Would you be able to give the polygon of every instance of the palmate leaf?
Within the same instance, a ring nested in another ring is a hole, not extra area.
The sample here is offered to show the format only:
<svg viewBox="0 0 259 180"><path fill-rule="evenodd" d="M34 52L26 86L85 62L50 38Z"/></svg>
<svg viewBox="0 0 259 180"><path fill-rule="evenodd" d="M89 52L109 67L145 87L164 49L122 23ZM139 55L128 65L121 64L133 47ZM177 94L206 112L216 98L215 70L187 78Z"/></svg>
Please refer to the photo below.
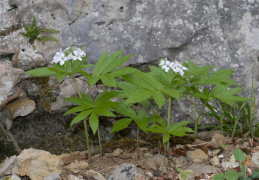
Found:
<svg viewBox="0 0 259 180"><path fill-rule="evenodd" d="M92 107L94 107L94 105L92 101L87 101L89 100L79 98L71 97L69 98L65 98L64 100L71 102L78 105L84 105ZM86 95L82 97L88 97Z"/></svg>
<svg viewBox="0 0 259 180"><path fill-rule="evenodd" d="M181 121L175 124L173 123L172 122L169 126L168 131L174 131L174 130L184 126L188 124L189 123L191 122L189 121Z"/></svg>
<svg viewBox="0 0 259 180"><path fill-rule="evenodd" d="M102 82L105 86L112 87L116 87L116 82L115 77L114 77L109 74L105 74L100 77Z"/></svg>
<svg viewBox="0 0 259 180"><path fill-rule="evenodd" d="M80 106L74 107L68 110L64 115L64 116L70 114L77 112L83 111L90 108L90 106L84 105L85 106Z"/></svg>
<svg viewBox="0 0 259 180"><path fill-rule="evenodd" d="M101 74L101 71L100 70L104 62L107 58L108 54L108 51L105 51L99 58L97 62L96 63L95 68L93 70L93 74L91 74L95 77Z"/></svg>
<svg viewBox="0 0 259 180"><path fill-rule="evenodd" d="M147 115L147 111L146 111L143 109L141 109L138 113L137 118L134 119L134 120L139 128L145 132L146 134L147 132L148 120L146 119L148 119Z"/></svg>
<svg viewBox="0 0 259 180"><path fill-rule="evenodd" d="M149 99L152 95L153 92L150 90L143 89L139 89L134 91L132 91L128 96L128 100L127 98L124 102L127 104L139 102Z"/></svg>
<svg viewBox="0 0 259 180"><path fill-rule="evenodd" d="M156 103L159 107L160 108L165 104L166 100L164 96L161 92L157 91L154 91L152 94L152 96Z"/></svg>
<svg viewBox="0 0 259 180"><path fill-rule="evenodd" d="M112 117L116 117L110 110L105 107L97 107L99 108L94 108L94 110L93 111L100 116Z"/></svg>
<svg viewBox="0 0 259 180"><path fill-rule="evenodd" d="M61 83L63 79L67 76L67 73L61 73L57 75L57 80L58 78L59 83Z"/></svg>
<svg viewBox="0 0 259 180"><path fill-rule="evenodd" d="M118 106L113 109L118 113L131 118L134 119L138 118L137 117L137 115L135 111L131 108L124 104L122 104Z"/></svg>
<svg viewBox="0 0 259 180"><path fill-rule="evenodd" d="M179 102L180 100L180 90L176 89L178 90L170 89L164 89L162 90L165 94L169 95L169 96L174 98L178 100Z"/></svg>
<svg viewBox="0 0 259 180"><path fill-rule="evenodd" d="M151 124L153 125L149 126L147 130L154 133L165 133L166 131L166 123L164 128L164 126L161 126L157 124Z"/></svg>
<svg viewBox="0 0 259 180"><path fill-rule="evenodd" d="M172 131L169 131L170 134L176 136L180 136L178 137L183 136L188 135L185 133L190 132L194 132L191 128L185 127L181 127Z"/></svg>
<svg viewBox="0 0 259 180"><path fill-rule="evenodd" d="M92 112L89 119L89 123L94 135L95 135L96 132L98 128L99 124L99 120L98 115L94 112Z"/></svg>
<svg viewBox="0 0 259 180"><path fill-rule="evenodd" d="M43 68L39 68L31 70L25 72L26 74L30 74L31 76L38 77L45 77L54 75L58 75L59 73L53 71L46 67L41 67Z"/></svg>
<svg viewBox="0 0 259 180"><path fill-rule="evenodd" d="M83 111L76 116L75 117L72 121L70 125L71 126L76 123L86 118L91 114L93 110L91 109L89 110Z"/></svg>
<svg viewBox="0 0 259 180"><path fill-rule="evenodd" d="M139 71L139 72L134 73L134 76L139 77L137 78L141 79L153 87L152 89L154 89L161 90L163 86L162 85L151 73L148 73ZM148 87L145 88L149 89Z"/></svg>
<svg viewBox="0 0 259 180"><path fill-rule="evenodd" d="M103 92L96 98L95 103L95 104L97 107L104 104L105 102L113 98L119 94L119 91L110 91L106 90Z"/></svg>
<svg viewBox="0 0 259 180"><path fill-rule="evenodd" d="M119 120L113 125L111 132L110 133L110 134L116 132L117 132L123 129L127 128L132 121L132 119L130 118L123 118Z"/></svg>
<svg viewBox="0 0 259 180"><path fill-rule="evenodd" d="M139 88L154 90L156 90L156 88L151 84L142 79L135 76L125 75L123 75L122 78L126 81L138 87Z"/></svg>

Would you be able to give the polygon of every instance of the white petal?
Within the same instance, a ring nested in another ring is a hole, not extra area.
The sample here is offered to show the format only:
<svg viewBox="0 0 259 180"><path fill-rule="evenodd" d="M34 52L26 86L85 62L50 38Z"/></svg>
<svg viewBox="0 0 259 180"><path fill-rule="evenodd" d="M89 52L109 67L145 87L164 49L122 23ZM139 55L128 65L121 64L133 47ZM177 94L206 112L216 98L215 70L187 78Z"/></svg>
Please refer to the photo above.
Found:
<svg viewBox="0 0 259 180"><path fill-rule="evenodd" d="M165 60L161 60L159 66L163 66L165 64Z"/></svg>

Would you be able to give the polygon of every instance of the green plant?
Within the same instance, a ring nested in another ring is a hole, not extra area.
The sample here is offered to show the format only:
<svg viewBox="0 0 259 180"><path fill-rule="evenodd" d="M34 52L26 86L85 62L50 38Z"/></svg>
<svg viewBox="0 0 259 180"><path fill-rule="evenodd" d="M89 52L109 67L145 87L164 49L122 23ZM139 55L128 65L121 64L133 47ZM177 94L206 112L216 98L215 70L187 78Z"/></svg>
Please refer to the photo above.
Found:
<svg viewBox="0 0 259 180"><path fill-rule="evenodd" d="M37 18L33 17L33 20L31 25L27 25L27 27L23 21L23 27L25 28L26 32L24 33L22 32L21 34L29 39L29 42L32 44L34 44L34 41L37 40L44 42L48 40L52 40L58 42L58 39L57 39L52 36L39 36L40 34L44 32L47 33L57 33L61 32L59 30L43 28L38 28L36 25L36 19Z"/></svg>
<svg viewBox="0 0 259 180"><path fill-rule="evenodd" d="M181 168L177 168L177 170L181 175L180 174L181 179L186 179L188 175L193 175L193 173L188 171L187 172L182 170Z"/></svg>
<svg viewBox="0 0 259 180"><path fill-rule="evenodd" d="M225 174L220 173L216 174L213 176L213 180L226 180L224 179L231 180L236 180L241 177L241 180L250 180L254 179L259 178L259 170L257 169L253 170L251 177L249 179L246 175L246 165L245 167L246 156L244 152L241 149L237 148L234 151L234 156L237 162L238 160L239 164L240 167L241 171L242 172L236 172L232 170L227 170Z"/></svg>
<svg viewBox="0 0 259 180"><path fill-rule="evenodd" d="M68 47L64 51L57 52L52 61L53 65L50 67L43 67L25 72L36 77L52 76L52 75L56 76L59 82L62 82L63 79L68 76L73 80L76 89L78 93L79 98L70 98L64 99L78 105L77 107L74 107L67 111L64 115L79 112L79 113L72 121L71 126L76 123L83 120L84 124L85 133L88 152L89 162L91 162L91 156L88 133L88 127L86 119L89 115L89 123L93 133L98 132L98 136L100 148L100 152L102 155L102 149L100 136L99 129L99 120L98 116L114 116L110 109L118 105L118 103L109 101L109 100L117 95L117 91L105 91L101 94L94 100L89 96L80 91L75 77L76 73L79 73L86 78L91 86L100 80L107 86L112 86L116 87L116 83L115 78L120 75L122 75L133 72L135 70L132 68L123 68L113 71L116 69L128 60L132 55L128 55L122 56L123 50L118 51L108 56L108 51L101 55L96 64L91 75L89 72L85 69L95 65L91 64L84 64L87 58L85 53L79 48ZM86 84L85 91L88 87L88 84Z"/></svg>

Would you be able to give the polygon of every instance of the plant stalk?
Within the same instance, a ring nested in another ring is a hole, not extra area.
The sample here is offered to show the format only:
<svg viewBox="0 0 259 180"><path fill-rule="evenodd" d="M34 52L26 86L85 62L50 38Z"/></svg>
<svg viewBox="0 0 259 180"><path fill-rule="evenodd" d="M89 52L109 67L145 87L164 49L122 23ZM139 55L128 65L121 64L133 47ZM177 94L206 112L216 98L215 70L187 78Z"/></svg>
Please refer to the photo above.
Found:
<svg viewBox="0 0 259 180"><path fill-rule="evenodd" d="M90 165L91 162L91 151L89 143L88 130L87 132L88 129L86 119L82 120L84 121L84 125L86 140L88 152L88 161Z"/></svg>
<svg viewBox="0 0 259 180"><path fill-rule="evenodd" d="M89 143L89 139L88 130L86 119L82 120L84 121L84 127L86 140L88 152L88 159L90 165L91 162L91 151ZM79 98L82 98L82 95L80 91L77 83L75 77L71 75L70 77L71 77L76 87L76 88Z"/></svg>
<svg viewBox="0 0 259 180"><path fill-rule="evenodd" d="M137 125L137 147L138 159L140 158L139 149L139 127Z"/></svg>
<svg viewBox="0 0 259 180"><path fill-rule="evenodd" d="M170 125L171 115L171 97L169 97L168 100L168 114L167 123L167 127L168 129ZM170 141L170 137L169 140L167 143L167 152L169 155L169 149Z"/></svg>
<svg viewBox="0 0 259 180"><path fill-rule="evenodd" d="M99 125L97 131L98 135L99 147L100 151L100 155L103 156L102 148L101 139L99 127Z"/></svg>

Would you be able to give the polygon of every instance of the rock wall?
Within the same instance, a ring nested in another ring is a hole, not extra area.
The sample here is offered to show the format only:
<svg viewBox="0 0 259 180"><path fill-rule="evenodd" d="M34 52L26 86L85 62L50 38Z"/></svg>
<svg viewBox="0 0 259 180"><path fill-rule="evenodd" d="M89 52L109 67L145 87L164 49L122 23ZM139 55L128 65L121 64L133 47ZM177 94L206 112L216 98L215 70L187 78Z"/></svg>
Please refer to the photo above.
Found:
<svg viewBox="0 0 259 180"><path fill-rule="evenodd" d="M88 63L95 63L99 56L107 49L111 52L124 48L126 54L133 53L134 55L126 65L147 69L147 64L158 64L158 59L164 57L182 62L189 59L200 65L214 65L219 68L230 68L236 71L234 78L244 86L243 96L250 97L252 75L255 79L255 93L257 100L257 108L259 103L259 0L181 0L111 0L54 0L50 1L44 0L1 0L0 5L0 84L0 103L13 93L14 93L18 83L23 77L24 91L30 98L42 97L44 93L48 101L46 105L48 110L55 111L64 111L69 104L62 103L61 98L76 94L74 87L69 87L69 78L59 85L55 79L50 78L42 84L37 80L25 79L20 72L38 67L47 66L51 62L54 55L61 48L63 49L70 45L83 46L88 55ZM34 48L29 42L27 38L20 34L24 29L21 22L30 25L34 16L37 21L37 26L56 29L62 31L58 34L53 34L54 37L58 38L60 42L48 41L44 44L36 40ZM187 108L182 104L175 102L175 112L172 116L178 121L184 116L191 112L191 108ZM18 62L19 69L11 68L10 63L14 58L15 51L20 47ZM87 89L89 93L96 94L96 87ZM36 105L43 104L38 102L44 101L37 99ZM46 94L46 87L52 90ZM83 85L83 79L77 79ZM254 64L254 72L251 71ZM181 112L185 109L186 114Z"/></svg>

